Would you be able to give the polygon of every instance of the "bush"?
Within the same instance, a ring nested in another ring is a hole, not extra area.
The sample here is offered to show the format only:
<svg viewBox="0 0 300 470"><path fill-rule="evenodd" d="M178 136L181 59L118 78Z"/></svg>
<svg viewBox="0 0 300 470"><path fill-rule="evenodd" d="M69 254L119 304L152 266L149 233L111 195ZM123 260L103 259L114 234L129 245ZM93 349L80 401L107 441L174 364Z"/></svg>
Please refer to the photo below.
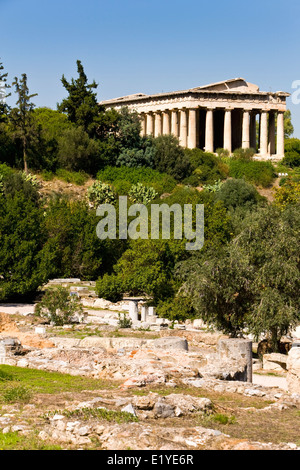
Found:
<svg viewBox="0 0 300 470"><path fill-rule="evenodd" d="M287 166L291 168L300 167L300 153L297 152L293 150L285 153L285 156L281 162L282 164Z"/></svg>
<svg viewBox="0 0 300 470"><path fill-rule="evenodd" d="M230 154L229 150L223 148L220 148L216 149L216 151L217 155L221 158L227 158L231 155Z"/></svg>
<svg viewBox="0 0 300 470"><path fill-rule="evenodd" d="M183 149L179 144L178 140L175 136L171 135L162 135L158 137L153 139L153 144L155 148L155 161L154 166L158 171L166 173L170 175L178 181L181 181L185 178L190 175L192 171L190 162Z"/></svg>
<svg viewBox="0 0 300 470"><path fill-rule="evenodd" d="M56 288L47 290L42 299L35 307L35 315L47 319L56 326L61 326L70 323L75 315L79 320L83 315L83 307L79 300L75 296L71 296L69 292L66 288L60 286Z"/></svg>
<svg viewBox="0 0 300 470"><path fill-rule="evenodd" d="M175 179L169 175L147 167L136 168L107 166L104 170L99 171L97 174L97 179L104 182L112 184L119 195L127 195L132 185L139 183L141 183L146 186L152 186L157 192L159 194L171 192L175 187L177 183Z"/></svg>
<svg viewBox="0 0 300 470"><path fill-rule="evenodd" d="M275 169L271 162L257 161L246 161L238 159L232 159L229 163L229 176L230 176L236 179L244 179L248 182L265 188L271 185L275 177Z"/></svg>
<svg viewBox="0 0 300 470"><path fill-rule="evenodd" d="M147 205L148 204L158 196L157 192L151 187L147 187L140 183L136 183L138 184L132 186L129 192L129 196L132 202L135 203L139 203Z"/></svg>
<svg viewBox="0 0 300 470"><path fill-rule="evenodd" d="M246 207L249 208L257 204L262 198L254 186L246 182L242 179L228 179L222 186L216 195L216 199L222 201L225 207L228 208Z"/></svg>
<svg viewBox="0 0 300 470"><path fill-rule="evenodd" d="M89 202L93 204L92 205L96 207L101 204L111 204L115 202L116 197L113 190L110 185L107 184L99 181L95 181L93 185L88 188L87 193Z"/></svg>
<svg viewBox="0 0 300 470"><path fill-rule="evenodd" d="M70 171L61 168L57 170L55 175L57 178L69 183L75 184L80 186L84 185L87 180L89 177L87 174L82 171L78 171L78 172L74 171ZM46 174L50 175L49 172Z"/></svg>
<svg viewBox="0 0 300 470"><path fill-rule="evenodd" d="M237 148L233 153L233 158L236 159L246 161L251 161L256 152L256 150L252 148L245 148L247 149L241 148Z"/></svg>
<svg viewBox="0 0 300 470"><path fill-rule="evenodd" d="M131 328L132 324L132 320L129 318L128 318L126 313L122 313L124 314L122 316L119 312L118 317L118 322L119 328L125 329L127 328Z"/></svg>
<svg viewBox="0 0 300 470"><path fill-rule="evenodd" d="M193 319L195 316L195 312L190 298L179 294L174 298L159 302L157 308L157 313L159 317L168 319L172 321L184 321L187 319Z"/></svg>
<svg viewBox="0 0 300 470"><path fill-rule="evenodd" d="M229 170L228 166L224 163L217 157L213 154L205 152L200 149L185 149L185 154L188 158L190 162L193 173L192 175L185 178L184 183L186 184L190 184L195 186L201 184L213 184L219 180L224 180L228 175Z"/></svg>
<svg viewBox="0 0 300 470"><path fill-rule="evenodd" d="M123 149L117 159L116 164L119 167L123 166L132 167L153 167L154 163L154 151L151 151L151 148L143 149L130 149L126 148L128 149Z"/></svg>
<svg viewBox="0 0 300 470"><path fill-rule="evenodd" d="M65 278L72 277L78 277L83 280L92 280L98 278L102 270L103 256L112 262L117 252L115 245L120 244L119 240L107 240L101 241L97 236L96 229L98 221L95 215L95 211L89 208L87 204L81 201L69 201L62 199L49 201L49 202L44 212L43 223L45 227L47 238L43 251L45 264L47 264L49 273L52 278L59 277Z"/></svg>
<svg viewBox="0 0 300 470"><path fill-rule="evenodd" d="M95 289L97 294L99 298L105 299L115 303L122 299L122 284L119 277L114 274L110 275L106 273L103 277L99 278L96 282L96 286Z"/></svg>
<svg viewBox="0 0 300 470"><path fill-rule="evenodd" d="M99 152L99 148L97 142L89 137L82 127L72 127L72 128L64 130L58 140L58 158L60 166L70 171L84 171L90 174L95 170L95 164Z"/></svg>

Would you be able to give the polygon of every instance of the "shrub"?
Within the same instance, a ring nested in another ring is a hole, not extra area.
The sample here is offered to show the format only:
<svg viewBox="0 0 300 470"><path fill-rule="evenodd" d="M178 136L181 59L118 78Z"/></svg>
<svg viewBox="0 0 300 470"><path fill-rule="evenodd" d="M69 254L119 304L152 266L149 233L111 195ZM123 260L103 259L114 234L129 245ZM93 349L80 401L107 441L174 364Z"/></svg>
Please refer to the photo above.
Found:
<svg viewBox="0 0 300 470"><path fill-rule="evenodd" d="M147 167L136 168L107 166L104 170L99 171L97 174L97 179L104 182L112 184L119 195L124 195L128 193L132 185L139 183L152 187L160 194L167 192L171 192L175 187L177 183L175 179L169 175Z"/></svg>
<svg viewBox="0 0 300 470"><path fill-rule="evenodd" d="M112 302L117 302L122 299L122 284L119 277L113 274L111 276L107 273L96 281L96 285L95 289L97 294L99 298L103 298Z"/></svg>
<svg viewBox="0 0 300 470"><path fill-rule="evenodd" d="M252 148L245 148L247 149L241 148L237 148L233 153L233 158L240 160L247 161L253 160L252 159L256 152L256 150Z"/></svg>
<svg viewBox="0 0 300 470"><path fill-rule="evenodd" d="M155 154L155 161L154 166L158 171L166 173L170 175L178 181L181 181L185 178L190 175L192 171L190 162L183 149L179 144L178 140L175 136L171 135L162 135L152 140L156 151Z"/></svg>
<svg viewBox="0 0 300 470"><path fill-rule="evenodd" d="M97 206L101 204L110 204L114 203L116 198L113 190L109 184L104 183L100 181L96 181L88 188L87 193L89 202L96 207Z"/></svg>
<svg viewBox="0 0 300 470"><path fill-rule="evenodd" d="M282 164L287 166L291 168L300 167L300 153L297 152L293 150L285 153L285 156L281 162Z"/></svg>
<svg viewBox="0 0 300 470"><path fill-rule="evenodd" d="M220 148L216 149L216 151L217 155L221 158L226 158L230 156L230 154L229 150L223 148Z"/></svg>
<svg viewBox="0 0 300 470"><path fill-rule="evenodd" d="M275 169L271 162L257 161L246 161L238 159L232 159L229 164L229 176L230 176L236 179L244 179L248 182L265 188L271 185L275 177Z"/></svg>
<svg viewBox="0 0 300 470"><path fill-rule="evenodd" d="M82 171L70 171L61 168L57 170L55 174L57 178L69 183L75 184L80 186L84 185L88 178L88 175Z"/></svg>
<svg viewBox="0 0 300 470"><path fill-rule="evenodd" d="M159 317L168 319L172 321L184 321L187 319L193 319L195 316L195 312L190 298L179 294L175 297L164 301L159 301L157 308L157 313Z"/></svg>
<svg viewBox="0 0 300 470"><path fill-rule="evenodd" d="M274 198L275 200L275 204L279 207L283 208L283 209L290 205L294 205L300 202L300 182L294 182L289 179L285 182L285 184L279 188L275 188L275 194Z"/></svg>
<svg viewBox="0 0 300 470"><path fill-rule="evenodd" d="M148 204L158 196L157 192L151 187L147 187L145 186L141 183L136 183L138 184L132 186L129 192L129 196L132 202L137 203L141 203L146 205Z"/></svg>
<svg viewBox="0 0 300 470"><path fill-rule="evenodd" d="M41 172L41 176L44 181L52 181L54 179L55 175L55 173L50 170L44 170Z"/></svg>
<svg viewBox="0 0 300 470"><path fill-rule="evenodd" d="M187 177L184 181L185 184L190 184L195 186L199 184L213 184L219 180L224 180L228 175L229 170L228 166L212 153L205 152L200 149L185 149L185 154L188 158L190 162L193 173L192 175Z"/></svg>
<svg viewBox="0 0 300 470"><path fill-rule="evenodd" d="M58 158L60 166L70 171L85 171L89 173L93 172L99 149L97 142L89 137L88 133L84 131L83 127L79 126L64 130L58 139Z"/></svg>
<svg viewBox="0 0 300 470"><path fill-rule="evenodd" d="M41 301L35 306L35 315L41 317L48 319L56 326L60 326L71 322L73 317L75 316L80 319L83 315L83 307L79 300L75 296L71 296L69 292L66 288L60 286L56 288L47 290Z"/></svg>
<svg viewBox="0 0 300 470"><path fill-rule="evenodd" d="M116 163L117 166L138 167L153 167L154 163L154 152L151 152L151 148L145 149L127 149L123 149L118 157Z"/></svg>
<svg viewBox="0 0 300 470"><path fill-rule="evenodd" d="M122 316L119 312L118 317L118 324L119 328L120 328L124 329L131 328L132 324L132 320L129 318L128 318L126 313L122 313L124 314Z"/></svg>
<svg viewBox="0 0 300 470"><path fill-rule="evenodd" d="M232 208L234 209L238 207L251 207L259 202L262 198L259 194L255 187L251 184L246 182L242 179L228 179L222 186L216 195L216 199L222 201L226 208Z"/></svg>

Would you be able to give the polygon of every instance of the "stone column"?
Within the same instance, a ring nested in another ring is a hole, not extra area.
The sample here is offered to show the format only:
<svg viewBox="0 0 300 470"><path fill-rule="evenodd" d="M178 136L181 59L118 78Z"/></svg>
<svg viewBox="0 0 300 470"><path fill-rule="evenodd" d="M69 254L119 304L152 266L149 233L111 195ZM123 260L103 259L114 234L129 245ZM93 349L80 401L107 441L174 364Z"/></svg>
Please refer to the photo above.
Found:
<svg viewBox="0 0 300 470"><path fill-rule="evenodd" d="M282 159L284 156L284 112L280 111L277 116L277 155L281 157Z"/></svg>
<svg viewBox="0 0 300 470"><path fill-rule="evenodd" d="M141 135L142 137L146 135L146 123L145 114L143 113L142 112L140 116L141 122Z"/></svg>
<svg viewBox="0 0 300 470"><path fill-rule="evenodd" d="M136 301L130 301L129 304L129 316L133 323L134 322L138 321L138 305Z"/></svg>
<svg viewBox="0 0 300 470"><path fill-rule="evenodd" d="M252 112L250 118L250 147L254 149L256 151L257 146L256 133L256 113L254 112Z"/></svg>
<svg viewBox="0 0 300 470"><path fill-rule="evenodd" d="M197 123L197 110L195 109L189 109L188 131L188 148L193 149L197 147L197 141L196 143L197 133L197 127L196 129Z"/></svg>
<svg viewBox="0 0 300 470"><path fill-rule="evenodd" d="M147 317L148 307L146 305L142 305L141 308L141 320L142 322L146 322L147 321Z"/></svg>
<svg viewBox="0 0 300 470"><path fill-rule="evenodd" d="M237 380L245 382L252 382L252 341L244 339L223 339L219 340L217 347L218 355L220 360L226 362L231 361L237 365L241 369L238 375L240 376ZM241 370L244 365L244 371Z"/></svg>
<svg viewBox="0 0 300 470"><path fill-rule="evenodd" d="M178 137L178 111L176 110L172 110L171 117L171 132L174 136Z"/></svg>
<svg viewBox="0 0 300 470"><path fill-rule="evenodd" d="M166 135L169 135L171 133L170 130L170 115L168 111L164 111L163 114L163 129L162 133Z"/></svg>
<svg viewBox="0 0 300 470"><path fill-rule="evenodd" d="M270 155L274 155L276 152L276 133L275 118L275 114L274 112L270 112L269 117L269 137L268 148L268 152Z"/></svg>
<svg viewBox="0 0 300 470"><path fill-rule="evenodd" d="M232 151L232 128L231 109L225 109L224 122L224 138L223 145L224 149L228 150L231 155Z"/></svg>
<svg viewBox="0 0 300 470"><path fill-rule="evenodd" d="M246 149L250 147L250 114L248 110L244 110L243 115L242 134L242 148Z"/></svg>
<svg viewBox="0 0 300 470"><path fill-rule="evenodd" d="M180 111L180 134L179 138L180 142L180 145L185 148L187 147L187 114L185 109L181 110Z"/></svg>
<svg viewBox="0 0 300 470"><path fill-rule="evenodd" d="M261 119L260 140L260 154L263 158L264 157L268 156L268 111L262 111L261 114Z"/></svg>
<svg viewBox="0 0 300 470"><path fill-rule="evenodd" d="M210 108L207 109L206 118L205 139L205 151L208 152L214 152L214 125L213 112L214 110Z"/></svg>
<svg viewBox="0 0 300 470"><path fill-rule="evenodd" d="M154 133L154 136L157 137L162 134L162 117L160 112L159 112L155 113Z"/></svg>
<svg viewBox="0 0 300 470"><path fill-rule="evenodd" d="M152 113L148 113L146 116L146 131L147 135L153 135L153 115Z"/></svg>

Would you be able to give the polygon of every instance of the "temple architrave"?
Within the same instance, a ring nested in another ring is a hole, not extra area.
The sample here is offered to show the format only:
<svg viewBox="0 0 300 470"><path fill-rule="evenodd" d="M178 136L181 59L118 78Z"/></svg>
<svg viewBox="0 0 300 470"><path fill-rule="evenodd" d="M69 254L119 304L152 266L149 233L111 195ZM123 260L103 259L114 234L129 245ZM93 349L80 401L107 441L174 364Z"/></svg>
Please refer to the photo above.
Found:
<svg viewBox="0 0 300 470"><path fill-rule="evenodd" d="M247 82L242 77L182 91L167 92L150 95L140 93L104 101L99 104L118 110L124 106L139 113L142 125L142 135L158 136L164 134L172 134L176 136L183 147L191 148L199 148L208 152L214 152L219 148L227 149L230 154L237 148L254 148L257 152L256 157L262 159L274 158L281 159L284 155L284 113L286 109L286 99L290 94L282 91L274 92L266 92L260 91L258 86Z"/></svg>

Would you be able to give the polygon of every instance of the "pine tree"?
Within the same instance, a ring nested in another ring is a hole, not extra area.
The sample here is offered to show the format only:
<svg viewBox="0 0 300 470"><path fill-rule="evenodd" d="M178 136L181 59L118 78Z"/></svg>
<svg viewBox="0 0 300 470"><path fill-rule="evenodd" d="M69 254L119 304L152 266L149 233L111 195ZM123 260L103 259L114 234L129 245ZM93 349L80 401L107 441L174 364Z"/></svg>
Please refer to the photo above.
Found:
<svg viewBox="0 0 300 470"><path fill-rule="evenodd" d="M94 81L90 84L88 84L88 80L83 67L81 61L77 59L77 71L79 76L75 81L73 77L69 83L63 74L61 81L64 87L67 91L69 95L61 103L56 106L58 110L67 114L69 120L78 126L82 126L89 135L91 137L95 137L97 128L98 126L97 119L100 113L104 111L103 107L99 106L95 91L99 85Z"/></svg>
<svg viewBox="0 0 300 470"><path fill-rule="evenodd" d="M11 87L7 83L7 79L8 73L3 73L4 69L2 62L0 62L0 122L2 122L5 120L9 110L9 107L5 101L5 99L11 95L11 93L7 93L7 89Z"/></svg>
<svg viewBox="0 0 300 470"><path fill-rule="evenodd" d="M29 90L27 84L27 75L23 73L20 82L16 76L12 85L16 86L15 87L18 98L16 103L17 107L11 110L10 116L14 131L14 136L20 139L22 143L23 154L24 170L26 173L28 172L27 153L30 143L36 135L36 128L33 115L33 110L35 106L31 101L31 99L38 94L29 94Z"/></svg>

